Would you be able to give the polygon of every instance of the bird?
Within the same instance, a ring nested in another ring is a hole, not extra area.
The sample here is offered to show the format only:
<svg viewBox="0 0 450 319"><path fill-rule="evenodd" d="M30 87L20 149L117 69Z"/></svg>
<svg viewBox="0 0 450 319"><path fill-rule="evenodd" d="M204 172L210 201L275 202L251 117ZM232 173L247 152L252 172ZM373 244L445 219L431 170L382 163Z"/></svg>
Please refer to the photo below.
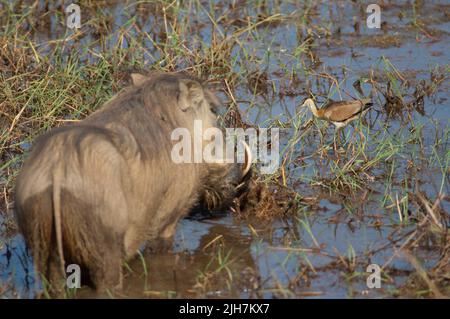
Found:
<svg viewBox="0 0 450 319"><path fill-rule="evenodd" d="M302 107L308 106L315 117L331 123L336 127L335 136L338 131L346 126L351 122L365 115L369 109L373 104L370 98L361 99L346 101L334 101L330 102L321 108L317 108L313 99L307 98L302 105ZM334 149L336 152L336 142L334 138Z"/></svg>

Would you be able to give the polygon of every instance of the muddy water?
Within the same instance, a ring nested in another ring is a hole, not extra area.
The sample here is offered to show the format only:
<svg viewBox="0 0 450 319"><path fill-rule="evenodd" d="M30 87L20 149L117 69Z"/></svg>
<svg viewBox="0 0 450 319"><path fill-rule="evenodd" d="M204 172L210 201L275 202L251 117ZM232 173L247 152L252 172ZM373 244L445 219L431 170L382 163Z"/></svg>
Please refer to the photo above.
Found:
<svg viewBox="0 0 450 319"><path fill-rule="evenodd" d="M449 194L448 172L442 170L438 161L448 161L449 95L448 79L438 86L434 94L424 98L424 115L413 111L410 118L387 116L384 96L367 84L361 84L365 95L374 94L375 108L365 117L369 130L365 130L368 152L375 152L383 140L390 138L400 143L410 138L411 125L422 128L422 143L409 143L382 164L370 171L370 175L382 178L368 179L362 188L347 194L331 191L312 182L331 178L330 160L314 154L321 139L319 131L324 130L326 144L332 140L333 130L318 122L296 147L295 155L304 158L300 165L290 165L286 179L302 196L317 198L313 206L302 206L296 213L275 221L236 218L229 214L205 219L184 219L177 229L173 253L146 255L127 264L124 291L114 297L265 297L358 298L394 296L414 269L401 255L395 256L396 248L416 227L410 226L399 227L399 218L394 210L385 208L392 202L385 201L385 194L398 194L401 199L408 191L403 185L410 163L422 168L419 173L422 189L432 199L440 192ZM381 86L386 88L387 72L395 73L385 62L387 58L411 85L400 88L406 100L410 99L419 80L430 81L430 72L447 73L450 59L448 4L443 1L432 1L415 10L426 24L423 30L411 26L414 14L410 4L400 1L382 8L382 21L387 23L382 30L369 30L364 26L365 16L353 2L338 1L332 5L324 5L312 11L308 24L330 26L331 35L322 34L319 28L311 29L316 38L313 44L316 58L313 75L302 70L303 58L295 50L304 39L299 34L294 12L304 9L295 2L282 4L276 11L290 17L278 24L258 29L257 40L243 41L243 47L232 52L240 60L244 59L243 51L260 59L260 64L249 61L246 70L235 70L247 75L253 71L263 71L268 75L267 92L254 92L244 84L235 91L237 101L247 101L238 105L246 121L266 126L276 118L288 124L297 113L305 124L310 115L297 107L310 91L318 95L321 101L359 96L352 84L357 80L375 74ZM31 260L25 250L22 237L10 229L11 213L0 219L0 292L7 297L33 297L36 291ZM368 289L366 267L370 264L385 265L391 271L380 289ZM439 256L431 243L417 248L416 253L425 268L432 267ZM196 31L205 41L212 38L207 18L200 9L196 19L207 24ZM120 6L107 7L114 16L117 27L128 20ZM330 74L338 80L339 89L324 77L318 75ZM58 36L51 33L38 35L42 42ZM83 290L76 294L80 297L91 297L91 291ZM440 205L449 214L450 203L444 199ZM288 129L283 144L295 133L293 129ZM347 138L353 137L354 129L350 126L345 133ZM433 147L437 135L443 142L439 147ZM290 76L293 70L297 76L297 83ZM257 14L250 8L244 8L248 14ZM147 57L150 66L154 58ZM359 33L354 25L359 22Z"/></svg>

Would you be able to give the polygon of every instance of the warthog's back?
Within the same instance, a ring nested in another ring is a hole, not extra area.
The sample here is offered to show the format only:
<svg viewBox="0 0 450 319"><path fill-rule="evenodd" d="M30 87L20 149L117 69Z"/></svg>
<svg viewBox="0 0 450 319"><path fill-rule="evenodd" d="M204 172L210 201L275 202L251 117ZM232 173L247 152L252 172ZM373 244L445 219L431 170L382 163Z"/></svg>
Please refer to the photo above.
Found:
<svg viewBox="0 0 450 319"><path fill-rule="evenodd" d="M43 136L38 140L29 156L32 160L27 161L23 167L17 179L15 205L17 209L29 197L44 194L53 184L54 175L58 173L60 177L60 188L75 195L79 200L97 206L118 204L113 202L108 202L107 192L113 194L118 203L122 189L120 177L126 171L126 164L114 143L113 134L107 130L98 127L78 126L69 126L55 129ZM105 218L104 222L108 223L111 218ZM120 221L127 220L123 216ZM119 219L121 216L114 216Z"/></svg>

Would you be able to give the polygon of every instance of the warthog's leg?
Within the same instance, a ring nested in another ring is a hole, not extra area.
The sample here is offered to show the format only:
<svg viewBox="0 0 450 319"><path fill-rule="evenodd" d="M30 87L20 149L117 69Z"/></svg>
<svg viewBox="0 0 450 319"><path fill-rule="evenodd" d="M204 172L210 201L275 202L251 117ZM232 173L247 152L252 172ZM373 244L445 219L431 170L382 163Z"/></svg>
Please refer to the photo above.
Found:
<svg viewBox="0 0 450 319"><path fill-rule="evenodd" d="M171 250L173 242L173 238L176 230L177 225L180 219L185 217L194 205L198 198L195 188L189 181L196 179L196 172L180 170L178 171L180 175L185 177L172 185L170 189L166 191L163 197L155 215L152 219L153 223L147 232L147 242L146 250L152 252L158 252L166 250Z"/></svg>
<svg viewBox="0 0 450 319"><path fill-rule="evenodd" d="M124 244L125 254L126 260L128 260L135 256L139 249L142 244L143 240L144 239L137 235L140 233L137 227L133 225L132 224L126 232L124 238Z"/></svg>
<svg viewBox="0 0 450 319"><path fill-rule="evenodd" d="M122 289L123 280L122 267L123 257L122 250L119 244L117 243L111 243L110 247L105 247L106 254L104 255L102 260L98 260L98 264L95 266L93 266L91 278L96 288L97 292L101 293L107 290L111 290Z"/></svg>
<svg viewBox="0 0 450 319"><path fill-rule="evenodd" d="M165 227L165 228L162 232L160 237L165 240L172 239L173 239L176 229L179 219L179 217L177 220L172 223Z"/></svg>
<svg viewBox="0 0 450 319"><path fill-rule="evenodd" d="M46 279L48 280L49 284L48 291L51 296L58 297L62 297L64 293L66 286L66 282L64 274L61 273L61 266L60 259L58 255L57 249L52 249L50 252Z"/></svg>
<svg viewBox="0 0 450 319"><path fill-rule="evenodd" d="M166 226L160 235L156 237L152 238L148 238L148 241L144 251L147 253L158 253L172 250L173 244L173 239L179 219L176 220L176 221Z"/></svg>

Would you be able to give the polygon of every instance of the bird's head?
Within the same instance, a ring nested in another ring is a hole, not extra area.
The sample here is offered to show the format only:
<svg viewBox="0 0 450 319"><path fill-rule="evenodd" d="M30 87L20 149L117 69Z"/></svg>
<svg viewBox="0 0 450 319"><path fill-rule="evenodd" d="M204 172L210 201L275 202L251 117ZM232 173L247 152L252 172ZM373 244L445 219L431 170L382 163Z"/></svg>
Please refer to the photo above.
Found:
<svg viewBox="0 0 450 319"><path fill-rule="evenodd" d="M317 116L317 108L313 99L311 98L306 98L302 104L301 107L309 107L309 108L314 115Z"/></svg>
<svg viewBox="0 0 450 319"><path fill-rule="evenodd" d="M316 108L316 105L313 99L311 98L306 98L303 102L301 106L302 107Z"/></svg>

